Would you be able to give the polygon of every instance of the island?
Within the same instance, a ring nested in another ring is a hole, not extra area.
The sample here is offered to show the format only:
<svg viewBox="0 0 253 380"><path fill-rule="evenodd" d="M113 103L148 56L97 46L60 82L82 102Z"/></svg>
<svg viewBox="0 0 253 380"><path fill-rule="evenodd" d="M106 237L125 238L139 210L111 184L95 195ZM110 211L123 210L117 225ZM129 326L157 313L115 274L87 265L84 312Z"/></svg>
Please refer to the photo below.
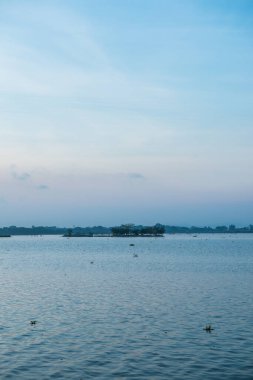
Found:
<svg viewBox="0 0 253 380"><path fill-rule="evenodd" d="M136 226L133 224L123 224L120 226L111 228L113 238L114 237L162 237L165 232L165 227L158 223L156 225L152 226Z"/></svg>

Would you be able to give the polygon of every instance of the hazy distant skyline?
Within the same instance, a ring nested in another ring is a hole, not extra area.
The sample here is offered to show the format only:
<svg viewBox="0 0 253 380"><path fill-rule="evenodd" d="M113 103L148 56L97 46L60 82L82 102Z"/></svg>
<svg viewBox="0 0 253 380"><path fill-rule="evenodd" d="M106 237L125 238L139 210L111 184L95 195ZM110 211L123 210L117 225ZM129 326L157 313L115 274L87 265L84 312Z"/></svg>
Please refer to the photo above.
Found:
<svg viewBox="0 0 253 380"><path fill-rule="evenodd" d="M231 224L244 225L253 224L253 105L253 2L249 0L123 0L60 0L0 0L0 226L17 225L56 225L60 226L81 225L113 225L130 222L138 224L213 225Z"/></svg>

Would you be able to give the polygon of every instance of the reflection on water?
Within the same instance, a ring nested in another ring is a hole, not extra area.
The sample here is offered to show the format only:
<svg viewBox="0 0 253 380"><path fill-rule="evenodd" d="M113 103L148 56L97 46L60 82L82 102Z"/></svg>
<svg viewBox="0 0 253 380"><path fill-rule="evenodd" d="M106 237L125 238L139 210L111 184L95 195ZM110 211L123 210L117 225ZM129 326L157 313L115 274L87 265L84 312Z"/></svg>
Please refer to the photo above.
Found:
<svg viewBox="0 0 253 380"><path fill-rule="evenodd" d="M0 291L1 303L0 326L0 379L35 379L64 378L69 379L184 379L253 379L253 332L252 327L253 303L252 290L253 260L253 235L199 235L195 238L188 235L175 235L164 238L134 238L134 244L131 238L79 238L67 239L60 237L15 237L0 240ZM215 329L210 332L203 330L208 323ZM30 320L37 320L36 324L31 325Z"/></svg>

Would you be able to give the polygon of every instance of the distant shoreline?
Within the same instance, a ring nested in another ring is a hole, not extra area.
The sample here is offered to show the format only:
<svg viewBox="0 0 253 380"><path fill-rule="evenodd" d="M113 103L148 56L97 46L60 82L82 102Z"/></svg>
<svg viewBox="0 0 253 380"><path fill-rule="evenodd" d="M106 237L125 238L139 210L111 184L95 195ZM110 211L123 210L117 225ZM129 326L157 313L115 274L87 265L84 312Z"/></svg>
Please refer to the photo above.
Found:
<svg viewBox="0 0 253 380"><path fill-rule="evenodd" d="M71 228L51 226L42 226L22 227L12 226L0 228L0 237L7 237L19 235L29 235L33 236L42 235L61 235L77 237L88 237L92 236L103 237L115 236L124 237L141 237L156 236L166 234L211 234L236 234L241 233L246 234L253 233L253 224L246 227L237 227L232 224L228 226L207 227L199 227L195 226L189 227L180 226L162 225L158 223L153 226L147 226L130 224L126 224L116 227L92 226L94 227L75 227Z"/></svg>
<svg viewBox="0 0 253 380"><path fill-rule="evenodd" d="M32 234L27 233L21 234L23 233L8 235L0 235L0 238L9 238L13 236L26 236L35 237L52 236L56 236L68 238L99 238L97 237L106 238L152 238L159 238L166 236L182 235L186 235L194 237L197 237L203 235L238 235L240 234L245 235L249 235L253 233L250 231L248 232L202 232L198 233L180 232L169 233L165 232L164 235L140 235L137 236L133 235L122 235L114 236L111 234L85 235L75 235L71 236L63 235L60 233L49 234L47 233L38 234L30 233Z"/></svg>

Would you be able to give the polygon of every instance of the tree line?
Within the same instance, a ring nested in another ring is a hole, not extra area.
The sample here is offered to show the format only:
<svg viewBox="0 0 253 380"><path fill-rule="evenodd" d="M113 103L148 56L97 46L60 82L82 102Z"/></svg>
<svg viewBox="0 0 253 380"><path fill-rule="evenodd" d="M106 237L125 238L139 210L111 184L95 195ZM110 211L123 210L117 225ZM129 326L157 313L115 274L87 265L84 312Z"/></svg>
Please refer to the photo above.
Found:
<svg viewBox="0 0 253 380"><path fill-rule="evenodd" d="M71 228L67 227L45 226L19 227L15 226L4 227L0 228L0 236L13 235L54 235L67 234L71 229L71 234L76 235L108 235L112 234L114 236L146 236L150 235L157 236L166 233L172 234L185 233L189 234L194 233L253 233L253 225L251 224L245 227L236 227L233 223L228 226L224 225L213 227L208 226L202 227L193 226L189 227L162 225L158 223L153 226L148 226L129 224L124 224L114 227L92 226L94 227L79 227L75 226Z"/></svg>
<svg viewBox="0 0 253 380"><path fill-rule="evenodd" d="M162 236L165 232L165 228L162 224L157 224L153 226L136 226L133 224L122 224L121 226L111 227L112 236L120 236L124 237L133 236Z"/></svg>

